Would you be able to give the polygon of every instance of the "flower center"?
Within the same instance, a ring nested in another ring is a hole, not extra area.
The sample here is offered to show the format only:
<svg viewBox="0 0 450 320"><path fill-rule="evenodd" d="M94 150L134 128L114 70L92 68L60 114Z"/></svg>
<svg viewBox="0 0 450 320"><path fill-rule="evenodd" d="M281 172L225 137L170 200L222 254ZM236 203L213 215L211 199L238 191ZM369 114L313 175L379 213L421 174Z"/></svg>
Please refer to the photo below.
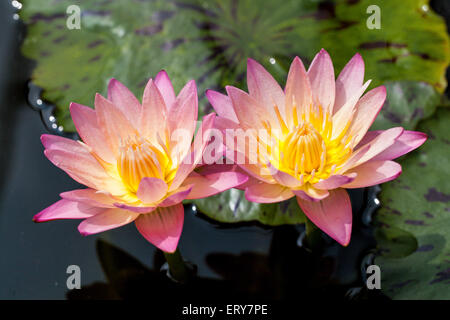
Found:
<svg viewBox="0 0 450 320"><path fill-rule="evenodd" d="M140 181L145 177L153 177L165 180L165 174L166 168L170 161L167 155L162 151L144 139L136 137L132 138L130 137L120 146L120 157L117 164L119 174L124 184L131 192L136 193L138 189Z"/></svg>
<svg viewBox="0 0 450 320"><path fill-rule="evenodd" d="M310 174L311 173L322 169L326 159L326 151L325 144L319 132L315 129L313 125L309 123L301 122L295 129L288 134L285 139L281 148L282 153L281 162L282 166L294 172L295 176L306 173Z"/></svg>

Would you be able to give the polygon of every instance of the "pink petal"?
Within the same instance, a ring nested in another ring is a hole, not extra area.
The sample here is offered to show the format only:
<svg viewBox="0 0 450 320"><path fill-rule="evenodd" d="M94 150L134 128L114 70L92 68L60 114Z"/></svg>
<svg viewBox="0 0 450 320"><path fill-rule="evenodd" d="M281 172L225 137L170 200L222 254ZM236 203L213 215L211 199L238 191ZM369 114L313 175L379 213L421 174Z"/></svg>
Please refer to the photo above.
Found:
<svg viewBox="0 0 450 320"><path fill-rule="evenodd" d="M166 182L160 179L152 177L144 177L140 182L136 195L142 202L147 203L154 203L158 201L163 198L166 194L168 189Z"/></svg>
<svg viewBox="0 0 450 320"><path fill-rule="evenodd" d="M157 75L154 81L160 92L165 102L165 104L168 110L169 110L175 101L176 98L174 90L172 84L168 75L165 70L161 70Z"/></svg>
<svg viewBox="0 0 450 320"><path fill-rule="evenodd" d="M279 170L275 167L269 162L268 161L267 166L272 176L280 185L291 188L295 188L300 186L304 183L303 182L294 177L287 173L280 170Z"/></svg>
<svg viewBox="0 0 450 320"><path fill-rule="evenodd" d="M88 147L85 145L77 141L59 136L47 134L42 134L40 138L43 145L45 149L50 150L57 150L69 152L72 151L76 153L89 154ZM94 159L96 158L91 157Z"/></svg>
<svg viewBox="0 0 450 320"><path fill-rule="evenodd" d="M350 126L349 131L352 136L356 136L355 145L362 139L374 121L381 109L384 103L386 96L386 89L384 86L380 86L369 91L360 99L355 108L356 110L352 123Z"/></svg>
<svg viewBox="0 0 450 320"><path fill-rule="evenodd" d="M394 144L397 138L401 136L404 130L402 127L396 127L385 130L381 133L369 143L368 142L369 147L368 151L357 161L353 165L352 167L355 167L365 162L370 160ZM362 148L365 146L361 147Z"/></svg>
<svg viewBox="0 0 450 320"><path fill-rule="evenodd" d="M297 115L300 115L303 108L312 104L312 95L311 86L304 66L302 62L299 57L295 57L290 67L285 89L286 97L286 111L287 119L291 119L293 114L293 108L295 107L297 110ZM290 126L292 126L292 122L288 120Z"/></svg>
<svg viewBox="0 0 450 320"><path fill-rule="evenodd" d="M204 176L199 174L195 175L191 175L186 179L184 183L188 184L193 186L192 190L187 197L187 199L198 199L208 197L229 189L240 185L244 183L248 180L247 176L240 173L234 172L217 172L219 173L214 173Z"/></svg>
<svg viewBox="0 0 450 320"><path fill-rule="evenodd" d="M324 199L329 196L329 192L326 190L317 189L309 185L305 185L302 189L294 190L291 191L298 197L296 198L301 198L308 201L317 202Z"/></svg>
<svg viewBox="0 0 450 320"><path fill-rule="evenodd" d="M388 148L371 159L371 161L376 161L391 160L399 157L405 154L414 150L419 147L427 140L427 136L425 133L414 131L409 131L405 130L395 141L393 145ZM360 143L361 146L365 143L368 143L373 140L384 131L369 131Z"/></svg>
<svg viewBox="0 0 450 320"><path fill-rule="evenodd" d="M233 105L234 111L239 121L239 125L245 130L250 129L255 130L261 129L265 129L261 121L269 121L274 128L279 129L279 125L278 121L275 121L276 117L274 116L272 117L268 111L255 99L251 96L245 92L237 88L230 86L226 86L227 93L231 100Z"/></svg>
<svg viewBox="0 0 450 320"><path fill-rule="evenodd" d="M71 201L79 202L96 207L109 208L113 208L114 199L108 195L100 192L94 189L80 189L61 193L60 195L63 199Z"/></svg>
<svg viewBox="0 0 450 320"><path fill-rule="evenodd" d="M308 70L308 75L310 82L314 101L316 105L320 105L325 110L331 114L335 98L335 80L333 64L328 52L322 49L314 58Z"/></svg>
<svg viewBox="0 0 450 320"><path fill-rule="evenodd" d="M346 175L334 175L326 179L320 181L314 184L314 188L318 189L329 190L335 189L354 180L356 175L344 176Z"/></svg>
<svg viewBox="0 0 450 320"><path fill-rule="evenodd" d="M40 212L34 216L33 220L36 222L42 222L54 220L65 219L82 219L91 217L104 211L106 209L91 206L83 203L62 199L53 204Z"/></svg>
<svg viewBox="0 0 450 320"><path fill-rule="evenodd" d="M260 203L274 203L286 200L294 196L294 195L290 189L277 184L260 183L249 186L245 189L245 196L248 201Z"/></svg>
<svg viewBox="0 0 450 320"><path fill-rule="evenodd" d="M168 119L170 128L171 132L172 131L180 127L180 124L187 129L190 128L193 123L197 120L198 114L198 100L197 89L195 81L191 80L186 84L180 92L175 101L172 107L169 111Z"/></svg>
<svg viewBox="0 0 450 320"><path fill-rule="evenodd" d="M184 218L184 209L182 203L174 206L162 208L161 207L153 213L142 215L136 220L136 226L143 237L160 249L166 252L173 252L176 250L183 226Z"/></svg>
<svg viewBox="0 0 450 320"><path fill-rule="evenodd" d="M124 85L115 79L111 79L108 86L108 100L109 100L120 109L123 114L135 125L139 124L138 123L141 106L138 100L130 90Z"/></svg>
<svg viewBox="0 0 450 320"><path fill-rule="evenodd" d="M344 189L337 189L330 191L330 196L319 202L313 202L297 198L299 205L308 218L319 228L342 245L347 246L350 241L352 225L352 209L349 197L347 193Z"/></svg>
<svg viewBox="0 0 450 320"><path fill-rule="evenodd" d="M237 123L238 119L234 111L231 99L228 96L212 90L207 90L205 94L207 98L211 104L218 115L219 116L230 120Z"/></svg>
<svg viewBox="0 0 450 320"><path fill-rule="evenodd" d="M115 163L116 160L114 154L110 149L105 141L105 137L103 133L99 128L97 121L96 111L91 108L75 103L70 103L70 111L72 119L79 134L82 140L101 158L105 161L111 163Z"/></svg>
<svg viewBox="0 0 450 320"><path fill-rule="evenodd" d="M367 153L370 148L370 144L368 144L354 151L349 158L342 166L342 167L338 169L336 173L341 174L348 172L346 171L355 166L353 165L358 161Z"/></svg>
<svg viewBox="0 0 450 320"><path fill-rule="evenodd" d="M177 189L183 182L186 178L193 170L197 164L201 161L203 154L205 148L209 141L210 134L210 130L214 124L215 114L211 113L203 118L201 129L199 129L197 133L192 146L192 150L182 161L169 188L169 191L173 191Z"/></svg>
<svg viewBox="0 0 450 320"><path fill-rule="evenodd" d="M104 211L94 216L88 218L80 223L78 227L79 232L84 236L98 233L119 227L127 224L135 220L140 214L129 211L120 209L107 209Z"/></svg>
<svg viewBox="0 0 450 320"><path fill-rule="evenodd" d="M106 190L114 194L123 194L124 189L121 183L110 177L105 170L100 164L92 155L82 143L74 141L73 140L51 135L42 135L41 138L43 145L48 148L43 152L49 160L56 166L63 170L72 178L78 182L94 189L101 190Z"/></svg>
<svg viewBox="0 0 450 320"><path fill-rule="evenodd" d="M358 88L354 93L336 113L332 117L333 124L332 133L332 139L338 137L342 132L349 124L353 117L357 103L360 98L370 84L372 80L368 80L363 86Z"/></svg>
<svg viewBox="0 0 450 320"><path fill-rule="evenodd" d="M117 208L126 210L131 211L138 214L144 214L149 213L153 211L158 207L154 206L147 206L135 205L131 205L123 203L114 203L114 206Z"/></svg>
<svg viewBox="0 0 450 320"><path fill-rule="evenodd" d="M276 184L277 182L270 173L270 171L265 167L260 166L262 165L256 164L238 164L239 168L245 173L250 176L256 179L264 182L270 184Z"/></svg>
<svg viewBox="0 0 450 320"><path fill-rule="evenodd" d="M95 101L95 105L98 124L106 138L106 141L117 158L120 153L119 148L121 139L125 139L131 136L133 137L138 134L132 123L127 118L121 109L120 109L108 100L103 97L100 94L96 94Z"/></svg>
<svg viewBox="0 0 450 320"><path fill-rule="evenodd" d="M398 163L391 161L375 161L371 162L367 162L361 165L350 170L347 174L356 173L357 175L355 179L351 182L342 186L344 188L359 188L371 186L383 183L395 179L400 175L402 171L401 167Z"/></svg>
<svg viewBox="0 0 450 320"><path fill-rule="evenodd" d="M346 102L363 84L365 68L363 59L359 53L356 53L352 58L342 70L339 75L336 81L336 94L333 112L333 114L337 112Z"/></svg>
<svg viewBox="0 0 450 320"><path fill-rule="evenodd" d="M174 158L184 157L187 153L190 147L196 126L196 123L198 115L198 102L197 89L194 81L192 80L185 85L173 104L167 115L169 132L171 136L172 143L170 148L175 151L170 155ZM182 141L180 143L177 139L180 134L181 134Z"/></svg>
<svg viewBox="0 0 450 320"><path fill-rule="evenodd" d="M181 187L180 187L161 202L157 206L164 207L169 207L177 204L185 200L191 191L193 186L191 185L185 185Z"/></svg>
<svg viewBox="0 0 450 320"><path fill-rule="evenodd" d="M161 137L165 137L166 122L167 112L165 103L161 94L152 79L150 79L147 84L144 90L142 106L142 116L140 119L140 129L143 136L148 138L151 142L158 141L157 137L158 133Z"/></svg>
<svg viewBox="0 0 450 320"><path fill-rule="evenodd" d="M285 96L283 90L267 70L261 65L253 59L247 59L247 83L249 94L253 98L266 108L269 114L273 115L273 110L276 105L278 107L283 119L286 119L285 114Z"/></svg>

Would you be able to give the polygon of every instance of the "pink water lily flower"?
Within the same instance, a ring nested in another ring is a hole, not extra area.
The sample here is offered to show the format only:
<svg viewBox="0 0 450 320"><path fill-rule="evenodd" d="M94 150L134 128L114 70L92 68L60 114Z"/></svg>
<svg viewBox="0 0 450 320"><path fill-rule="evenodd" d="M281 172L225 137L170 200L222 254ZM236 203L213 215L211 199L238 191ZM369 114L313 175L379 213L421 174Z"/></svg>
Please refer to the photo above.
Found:
<svg viewBox="0 0 450 320"><path fill-rule="evenodd" d="M230 86L226 87L227 95L209 90L206 95L217 113L216 126L224 132L227 147L234 152L233 156L246 160L236 163L252 177L245 185L245 196L250 202L271 203L282 201L295 196L302 210L315 225L345 247L350 241L352 222L352 208L346 189L372 186L395 179L401 174L401 166L392 160L417 148L424 143L427 137L424 133L405 130L397 127L382 131L368 131L382 107L386 97L386 90L383 85L364 93L371 81L364 82L364 61L358 53L349 61L336 80L330 55L323 49L315 56L307 72L300 58L296 57L291 64L284 90L262 66L252 59L248 60L247 77L248 93ZM234 139L239 137L235 130L241 130L252 141L256 141L257 151L249 152L247 140L241 139L234 143Z"/></svg>
<svg viewBox="0 0 450 320"><path fill-rule="evenodd" d="M216 169L208 175L208 170L194 171L202 159L202 154L208 140L215 114L206 115L192 143L198 112L198 98L195 82L190 80L176 97L169 76L162 70L154 80L150 79L145 88L141 104L125 86L115 79L110 80L107 99L97 93L95 100L95 110L76 103L71 103L70 112L82 142L47 134L41 136L47 158L74 179L89 188L65 192L60 195L62 199L39 213L33 219L38 222L59 219L84 219L78 228L81 234L88 235L119 227L134 221L137 228L143 237L163 251L172 252L176 250L182 229L184 218L183 200L207 197L245 182L248 176L234 172L221 172ZM174 139L175 132L179 138Z"/></svg>

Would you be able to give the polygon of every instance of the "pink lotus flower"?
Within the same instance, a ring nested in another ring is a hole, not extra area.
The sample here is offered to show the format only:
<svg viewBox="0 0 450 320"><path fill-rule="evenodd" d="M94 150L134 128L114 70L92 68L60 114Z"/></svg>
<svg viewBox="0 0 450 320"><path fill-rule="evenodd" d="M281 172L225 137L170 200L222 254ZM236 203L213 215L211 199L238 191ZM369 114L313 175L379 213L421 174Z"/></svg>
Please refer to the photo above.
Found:
<svg viewBox="0 0 450 320"><path fill-rule="evenodd" d="M415 149L425 142L427 136L421 132L407 131L400 127L382 131L368 131L379 112L386 98L385 86L376 87L363 95L371 81L364 82L364 61L358 53L353 57L335 80L333 65L329 54L323 49L316 55L307 72L298 56L292 62L284 91L267 71L254 60L248 59L247 80L249 94L234 87L226 87L228 96L209 90L207 96L217 113L216 126L224 132L227 148L234 150L234 155L246 160L236 163L252 177L245 185L245 196L250 201L262 203L274 203L296 196L300 206L309 219L322 230L345 247L350 241L352 222L352 211L349 197L345 189L358 188L376 185L397 178L401 172L401 166L391 160ZM230 133L240 129L257 143L257 152L247 152L245 140L236 143Z"/></svg>
<svg viewBox="0 0 450 320"><path fill-rule="evenodd" d="M77 130L83 142L45 134L41 138L47 158L74 179L89 188L65 192L60 195L62 199L39 213L33 219L38 222L59 219L84 219L78 228L81 234L88 235L119 227L134 221L138 230L145 238L163 251L172 252L176 250L184 220L182 200L207 197L245 182L248 178L241 173L212 170L194 171L202 158L203 151L208 141L210 129L214 123L215 114L206 115L192 145L198 110L197 88L194 81L189 81L177 96L165 71L161 71L154 80L150 79L145 88L141 104L125 86L113 78L108 85L108 100L97 93L95 100L95 110L76 103L71 104L70 111ZM174 138L175 132L184 139L183 143Z"/></svg>

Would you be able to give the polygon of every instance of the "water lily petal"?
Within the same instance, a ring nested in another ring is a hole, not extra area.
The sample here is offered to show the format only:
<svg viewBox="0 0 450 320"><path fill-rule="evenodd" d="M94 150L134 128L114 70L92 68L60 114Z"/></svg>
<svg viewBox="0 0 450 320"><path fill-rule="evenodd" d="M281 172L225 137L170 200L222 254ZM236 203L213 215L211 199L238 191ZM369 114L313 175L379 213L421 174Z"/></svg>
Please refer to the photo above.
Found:
<svg viewBox="0 0 450 320"><path fill-rule="evenodd" d="M116 79L111 79L108 86L108 100L109 100L120 109L123 114L135 125L139 124L138 123L141 106L138 99L134 95L128 88Z"/></svg>
<svg viewBox="0 0 450 320"><path fill-rule="evenodd" d="M367 153L370 148L370 144L368 144L354 151L347 161L337 170L336 169L336 173L340 174L344 174L347 170L355 166L353 165L358 161Z"/></svg>
<svg viewBox="0 0 450 320"><path fill-rule="evenodd" d="M131 211L138 214L144 214L149 213L153 211L158 207L154 206L147 206L137 205L133 205L122 203L114 203L114 206L117 208L126 210Z"/></svg>
<svg viewBox="0 0 450 320"><path fill-rule="evenodd" d="M82 221L78 227L80 233L85 236L98 233L119 227L127 224L135 220L140 214L129 211L120 209L107 209L102 212L97 214Z"/></svg>
<svg viewBox="0 0 450 320"><path fill-rule="evenodd" d="M330 190L335 189L354 180L356 176L356 174L352 174L350 175L334 175L326 179L320 181L314 184L314 188L319 189L326 190Z"/></svg>
<svg viewBox="0 0 450 320"><path fill-rule="evenodd" d="M165 137L167 111L165 103L163 98L155 83L150 79L147 84L144 90L142 105L142 115L140 119L140 129L141 133L144 137L148 137L152 144L156 145L158 141L157 136L158 134L163 137Z"/></svg>
<svg viewBox="0 0 450 320"><path fill-rule="evenodd" d="M122 195L125 191L123 185L118 181L109 176L99 162L94 158L85 145L80 142L65 138L51 135L41 135L42 144L47 148L44 152L45 156L56 166L65 171L71 177L78 182L92 188L99 190L105 190L115 195Z"/></svg>
<svg viewBox="0 0 450 320"><path fill-rule="evenodd" d="M154 203L158 201L163 198L166 194L168 190L168 186L167 186L166 182L160 179L152 177L146 177L141 180L136 194L141 201L145 203Z"/></svg>
<svg viewBox="0 0 450 320"><path fill-rule="evenodd" d="M189 184L193 186L192 190L187 197L187 199L196 199L208 197L229 189L240 185L246 182L249 178L245 175L237 172L219 172L217 173L213 173L205 176L198 174L188 176L184 183Z"/></svg>
<svg viewBox="0 0 450 320"><path fill-rule="evenodd" d="M165 70L161 70L157 75L155 78L155 83L159 90L165 102L165 104L167 108L169 111L175 101L176 98L172 83L171 82L169 77Z"/></svg>
<svg viewBox="0 0 450 320"><path fill-rule="evenodd" d="M338 137L345 128L348 127L349 122L351 121L356 110L355 109L358 101L367 88L371 84L371 79L362 86L357 89L354 93L337 112L333 115L332 120L333 121L332 138Z"/></svg>
<svg viewBox="0 0 450 320"><path fill-rule="evenodd" d="M178 168L178 169L172 182L169 187L169 191L171 192L177 189L183 182L186 178L193 170L197 164L201 161L203 154L205 148L209 141L210 134L210 130L214 124L215 114L211 113L203 118L201 129L197 133L192 146L191 151L182 161Z"/></svg>
<svg viewBox="0 0 450 320"><path fill-rule="evenodd" d="M137 131L121 110L111 102L103 97L99 94L96 94L95 101L95 109L96 111L98 124L100 128L105 136L107 142L117 158L120 153L119 149L121 140L138 135Z"/></svg>
<svg viewBox="0 0 450 320"><path fill-rule="evenodd" d="M113 208L115 200L111 196L104 193L98 192L97 190L89 188L90 189L79 189L61 193L60 197L66 200L71 201L79 202L96 207L107 208Z"/></svg>
<svg viewBox="0 0 450 320"><path fill-rule="evenodd" d="M253 59L247 59L247 83L249 94L253 98L266 108L267 112L275 119L274 107L277 106L282 117L285 121L285 96L283 90L269 72L261 65Z"/></svg>
<svg viewBox="0 0 450 320"><path fill-rule="evenodd" d="M135 222L137 228L143 237L160 249L166 252L173 252L176 250L182 230L184 219L184 209L182 204L178 204L170 207L159 208L155 211L149 214L141 215Z"/></svg>
<svg viewBox="0 0 450 320"><path fill-rule="evenodd" d="M101 158L105 161L109 163L115 163L115 158L114 154L105 142L105 136L99 128L97 120L96 112L94 109L75 103L70 103L70 110L71 116L76 128L78 133L83 141Z"/></svg>
<svg viewBox="0 0 450 320"><path fill-rule="evenodd" d="M309 219L319 228L332 238L342 245L347 246L350 241L352 226L352 209L350 200L347 192L343 189L339 188L331 191L329 196L322 201L316 202L307 201L297 197L298 204Z"/></svg>
<svg viewBox="0 0 450 320"><path fill-rule="evenodd" d="M198 115L198 102L197 89L194 81L189 81L178 96L170 109L167 117L168 121L168 125L171 141L170 149L171 151L171 157L174 159L183 159L189 151L196 126L196 123Z"/></svg>
<svg viewBox="0 0 450 320"><path fill-rule="evenodd" d="M370 162L367 162L361 165L350 170L347 174L356 173L357 175L355 179L351 182L342 186L344 188L359 188L371 186L383 183L397 178L401 174L402 170L401 165L395 162L391 161L374 161Z"/></svg>
<svg viewBox="0 0 450 320"><path fill-rule="evenodd" d="M351 167L355 167L365 162L370 160L393 145L397 139L401 136L404 130L402 127L394 127L384 131L379 135L367 144L369 148L365 154L358 160Z"/></svg>
<svg viewBox="0 0 450 320"><path fill-rule="evenodd" d="M384 103L386 96L386 88L382 85L371 90L364 95L358 102L355 108L356 110L354 115L353 120L348 130L352 136L356 136L354 141L354 145L357 145L364 136L374 121L381 109Z"/></svg>
<svg viewBox="0 0 450 320"><path fill-rule="evenodd" d="M70 201L63 198L40 212L34 216L33 220L36 222L42 222L54 220L65 219L82 219L91 217L102 212L107 209L97 207L74 201Z"/></svg>
<svg viewBox="0 0 450 320"><path fill-rule="evenodd" d="M195 81L191 80L183 87L169 111L168 120L170 132L172 132L177 129L183 128L191 132L195 131L195 123L197 119L198 115L198 102L197 89ZM192 134L190 135L192 138Z"/></svg>
<svg viewBox="0 0 450 320"><path fill-rule="evenodd" d="M333 110L333 114L337 112L361 87L363 83L365 69L364 62L360 54L357 52L342 70L339 75L336 81L336 94L334 106Z"/></svg>
<svg viewBox="0 0 450 320"><path fill-rule="evenodd" d="M296 188L302 185L304 183L288 173L282 171L278 169L269 162L268 161L267 166L268 168L271 173L272 176L280 185L285 186L291 188Z"/></svg>
<svg viewBox="0 0 450 320"><path fill-rule="evenodd" d="M308 75L310 82L314 101L316 105L320 105L326 111L331 114L335 98L335 80L333 64L327 51L321 49L319 53L314 58L308 70Z"/></svg>
<svg viewBox="0 0 450 320"><path fill-rule="evenodd" d="M175 191L168 196L162 201L158 204L158 206L165 207L169 207L177 204L185 200L191 191L193 186L191 185L184 185L180 187Z"/></svg>
<svg viewBox="0 0 450 320"><path fill-rule="evenodd" d="M326 190L317 189L312 186L308 185L304 185L301 189L291 191L299 198L301 198L308 201L317 202L324 199L329 196L329 192Z"/></svg>
<svg viewBox="0 0 450 320"><path fill-rule="evenodd" d="M222 117L230 120L237 123L238 119L234 111L231 99L228 96L212 90L207 90L205 94L208 100L211 104L219 117L216 118Z"/></svg>
<svg viewBox="0 0 450 320"><path fill-rule="evenodd" d="M249 201L260 203L274 203L289 199L294 196L293 192L288 188L285 187L278 184L270 184L259 182L259 183L249 186L245 189L245 198Z"/></svg>
<svg viewBox="0 0 450 320"><path fill-rule="evenodd" d="M287 79L285 91L286 97L286 116L289 126L292 127L293 123L293 108L297 109L296 115L300 115L302 110L307 106L311 105L313 101L312 96L311 85L304 66L300 58L299 57L295 57L290 67Z"/></svg>
<svg viewBox="0 0 450 320"><path fill-rule="evenodd" d="M245 92L237 88L230 86L226 86L227 93L231 100L233 105L234 111L239 121L240 127L245 130L249 129L254 130L264 129L263 122L268 121L271 125L275 129L279 130L280 126L275 116L271 116L269 112L255 99L251 96Z"/></svg>
<svg viewBox="0 0 450 320"><path fill-rule="evenodd" d="M422 145L427 139L427 135L421 132L405 130L395 141L394 144L389 147L388 148L371 159L370 161L374 161L391 160L399 157L414 150ZM359 145L363 145L371 142L384 131L380 130L378 131L369 131L359 144Z"/></svg>
<svg viewBox="0 0 450 320"><path fill-rule="evenodd" d="M270 171L268 168L258 164L239 164L239 166L242 170L243 172L252 177L260 181L262 181L269 184L276 184L277 182L270 173Z"/></svg>

